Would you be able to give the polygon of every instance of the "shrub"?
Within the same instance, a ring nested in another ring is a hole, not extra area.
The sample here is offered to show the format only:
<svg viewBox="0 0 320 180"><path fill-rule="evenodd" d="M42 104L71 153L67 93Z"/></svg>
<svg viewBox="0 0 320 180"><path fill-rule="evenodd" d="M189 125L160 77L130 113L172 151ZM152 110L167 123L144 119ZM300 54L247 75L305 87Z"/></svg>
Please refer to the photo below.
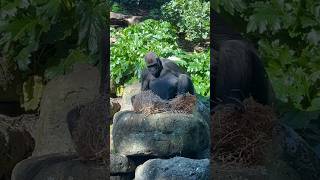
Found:
<svg viewBox="0 0 320 180"><path fill-rule="evenodd" d="M114 3L118 3L124 5L128 7L139 7L151 9L156 8L160 8L162 4L166 3L167 2L171 0L113 0L110 2Z"/></svg>
<svg viewBox="0 0 320 180"><path fill-rule="evenodd" d="M86 1L82 0L76 1L72 0L64 1L57 0L43 1L15 1L1 1L0 13L0 44L1 54L12 63L16 64L23 77L23 84L25 88L21 99L29 99L31 102L35 97L38 102L40 97L31 94L42 94L38 92L29 92L33 89L40 86L39 84L52 78L69 70L74 63L82 62L97 63L101 39L101 36L105 28L106 23L107 1L95 0ZM37 80L36 84L27 76L33 75ZM32 107L37 107L33 101ZM25 102L25 110L28 104Z"/></svg>
<svg viewBox="0 0 320 180"><path fill-rule="evenodd" d="M205 51L207 52L203 52L197 53L199 52L188 53L182 54L180 55L181 61L178 61L178 65L179 64L184 68L185 68L190 75L195 86L196 93L200 94L203 96L210 96L210 51Z"/></svg>
<svg viewBox="0 0 320 180"><path fill-rule="evenodd" d="M168 3L162 6L162 14L164 19L176 25L181 33L185 33L185 39L189 41L197 42L201 42L209 38L210 24L210 1L196 0L192 1L186 0L173 0Z"/></svg>
<svg viewBox="0 0 320 180"><path fill-rule="evenodd" d="M320 147L319 135L320 131L319 127L320 123L319 119L320 115L320 75L319 71L320 67L320 2L316 0L300 1L275 1L271 0L263 1L250 1L238 0L227 1L217 0L213 5L214 9L232 17L234 22L243 21L246 27L246 36L252 39L258 39L255 43L258 45L260 53L265 65L277 97L280 101L281 106L277 107L283 117L282 120L299 132L312 145Z"/></svg>
<svg viewBox="0 0 320 180"><path fill-rule="evenodd" d="M155 52L158 56L166 58L173 56L179 58L176 62L190 74L194 83L197 93L202 95L209 96L209 92L210 82L209 78L210 73L209 68L209 51L200 53L187 53L178 48L176 41L177 39L177 35L175 29L170 23L166 22L157 21L149 19L141 23L121 30L112 28L111 31L111 36L117 39L116 43L111 46L111 78L117 86L122 85L131 81L136 80L140 77L141 72L145 65L144 62L144 57L147 52L151 51Z"/></svg>
<svg viewBox="0 0 320 180"><path fill-rule="evenodd" d="M287 103L300 110L320 110L320 90L319 88L320 80L318 71L320 59L319 49L320 41L320 10L320 3L316 1L312 0L303 3L299 1L295 1L290 3L285 1L275 1L270 0L266 1L258 1L247 3L243 1L216 1L213 8L220 12L223 8L227 12L234 15L234 21L239 21L239 17L242 17L243 22L247 23L246 34L250 39L260 39L257 43L263 60L265 62L268 73L277 96L282 102Z"/></svg>
<svg viewBox="0 0 320 180"><path fill-rule="evenodd" d="M113 31L112 36L118 38L115 44L111 46L111 77L115 83L119 85L131 80L133 78L139 78L141 71L144 66L144 57L147 52L151 51L155 52L158 56L163 57L167 57L173 55L178 50L178 46L176 42L177 37L176 32L170 23L166 22L160 22L150 19L136 25L131 26L117 32Z"/></svg>

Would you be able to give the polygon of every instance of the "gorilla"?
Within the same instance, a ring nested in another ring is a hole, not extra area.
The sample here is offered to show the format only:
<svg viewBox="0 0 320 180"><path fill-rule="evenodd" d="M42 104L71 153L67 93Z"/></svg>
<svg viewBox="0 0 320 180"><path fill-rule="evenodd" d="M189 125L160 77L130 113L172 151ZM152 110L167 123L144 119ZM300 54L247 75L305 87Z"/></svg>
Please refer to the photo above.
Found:
<svg viewBox="0 0 320 180"><path fill-rule="evenodd" d="M262 62L256 50L252 44L244 39L240 34L236 32L229 26L224 21L214 10L213 13L213 24L211 35L211 51L211 87L211 92L213 92L213 98L211 95L211 107L214 107L219 104L234 103L238 103L251 96L258 102L262 104L266 104L270 105L272 102L274 94L266 72Z"/></svg>
<svg viewBox="0 0 320 180"><path fill-rule="evenodd" d="M194 94L194 87L192 82L189 76L185 72L180 69L178 65L171 61L167 59L160 59L154 52L148 52L145 57L145 62L147 67L142 71L141 78L141 91L151 90L161 98L167 100L174 98L178 95L187 93Z"/></svg>

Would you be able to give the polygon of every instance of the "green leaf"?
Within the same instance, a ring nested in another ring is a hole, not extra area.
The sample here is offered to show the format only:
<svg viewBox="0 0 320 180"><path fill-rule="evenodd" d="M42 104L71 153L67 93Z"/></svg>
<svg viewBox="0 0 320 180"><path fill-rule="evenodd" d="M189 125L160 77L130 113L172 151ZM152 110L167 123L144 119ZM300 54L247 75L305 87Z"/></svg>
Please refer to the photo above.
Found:
<svg viewBox="0 0 320 180"><path fill-rule="evenodd" d="M64 67L60 65L58 65L56 66L48 67L45 71L44 76L46 80L50 80L59 75L63 75L64 73Z"/></svg>
<svg viewBox="0 0 320 180"><path fill-rule="evenodd" d="M302 24L302 26L303 28L312 27L317 23L314 19L311 18L306 16L302 16L300 19L300 20Z"/></svg>
<svg viewBox="0 0 320 180"><path fill-rule="evenodd" d="M77 5L76 9L77 13L80 18L80 28L78 37L78 43L81 44L87 44L88 50L89 50L91 54L97 53L98 51L98 45L101 44L100 41L102 33L105 28L105 15L107 11L107 6L105 2L97 1L80 1Z"/></svg>
<svg viewBox="0 0 320 180"><path fill-rule="evenodd" d="M27 17L23 18L18 18L14 19L11 23L7 25L6 30L11 33L11 36L13 41L18 41L16 40L22 39L23 36L27 34L35 28L39 21L38 20L36 17L32 18L33 17Z"/></svg>
<svg viewBox="0 0 320 180"><path fill-rule="evenodd" d="M1 4L1 12L0 17L4 17L8 16L11 17L16 15L18 6L19 6L19 0L15 0L10 2L8 1L2 1L0 2Z"/></svg>
<svg viewBox="0 0 320 180"><path fill-rule="evenodd" d="M86 54L82 51L84 50L77 49L73 49L75 50L71 50L70 53L67 58L63 59L62 62L63 66L65 71L71 70L72 66L77 63L88 63L90 61L90 57Z"/></svg>
<svg viewBox="0 0 320 180"><path fill-rule="evenodd" d="M14 57L14 58L18 65L18 67L21 71L25 71L29 70L28 64L29 65L31 63L30 59L31 55L31 51L29 47L26 47L24 48L20 51L16 57Z"/></svg>
<svg viewBox="0 0 320 180"><path fill-rule="evenodd" d="M307 38L309 42L315 45L319 44L320 40L320 31L318 31L314 29L313 29L308 33Z"/></svg>
<svg viewBox="0 0 320 180"><path fill-rule="evenodd" d="M38 76L33 76L23 83L23 100L22 107L27 111L35 110L39 107L42 94L44 87L42 80L42 78Z"/></svg>
<svg viewBox="0 0 320 180"><path fill-rule="evenodd" d="M318 98L314 98L311 103L311 105L308 109L308 111L319 111L320 109L320 97L316 97Z"/></svg>

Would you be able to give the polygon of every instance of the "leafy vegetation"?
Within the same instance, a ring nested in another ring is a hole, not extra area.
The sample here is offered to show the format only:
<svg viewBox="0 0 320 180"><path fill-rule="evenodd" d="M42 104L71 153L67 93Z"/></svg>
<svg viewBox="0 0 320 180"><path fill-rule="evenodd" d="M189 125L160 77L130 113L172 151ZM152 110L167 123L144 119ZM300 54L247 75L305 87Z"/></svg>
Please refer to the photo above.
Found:
<svg viewBox="0 0 320 180"><path fill-rule="evenodd" d="M23 87L29 87L22 90L31 89L32 83L40 88L38 79L36 84L27 76L42 77L42 82L51 79L57 75L62 74L69 70L74 63L82 62L97 63L99 52L98 51L102 33L105 28L107 5L106 1L96 0L85 1L81 0L77 1L73 0L29 1L1 1L0 28L0 42L1 54L13 64L17 65L18 69L21 73L25 82ZM39 99L39 91L35 97L29 97L30 93L24 92L23 95L29 94L28 97L22 97L31 101L32 98ZM34 104L30 109L34 109Z"/></svg>
<svg viewBox="0 0 320 180"><path fill-rule="evenodd" d="M186 39L195 44L208 38L209 30L209 2L205 1L165 0L154 0L150 1L138 0L119 1L113 0L113 5L112 9L116 11L126 13L127 10L133 7L139 7L140 10L149 12L144 18L146 20L138 24L130 26L124 29L111 27L111 37L117 40L111 47L111 78L117 87L121 87L122 85L139 79L142 70L145 66L144 61L144 57L147 52L152 51L156 53L160 57L172 59L190 74L195 86L196 92L203 96L210 96L209 88L210 86L209 80L210 68L209 50L204 50L200 52L186 52L180 42L181 38L179 34L183 33L186 35ZM174 17L174 20L169 18ZM180 16L174 16L178 14Z"/></svg>
<svg viewBox="0 0 320 180"><path fill-rule="evenodd" d="M117 2L113 2L111 8L111 12L120 13L128 14L127 13L129 12L125 11L127 10L122 7L124 6L122 6L118 3Z"/></svg>
<svg viewBox="0 0 320 180"><path fill-rule="evenodd" d="M117 29L111 28L111 37L116 38L116 43L111 46L111 78L118 86L139 78L142 70L145 66L144 61L144 57L147 52L152 51L161 57L169 57L174 56L180 60L176 60L187 72L191 74L197 92L208 97L209 93L209 52L193 53L188 53L180 49L177 44L177 33L174 27L168 22L148 19L148 20L121 30Z"/></svg>
<svg viewBox="0 0 320 180"><path fill-rule="evenodd" d="M163 16L166 21L170 22L178 27L180 33L185 33L185 39L189 41L199 42L203 42L204 40L209 38L210 26L210 1L197 0L193 1L185 0L173 0L163 5L161 10Z"/></svg>
<svg viewBox="0 0 320 180"><path fill-rule="evenodd" d="M213 8L220 13L236 24L238 29L242 30L245 36L254 41L258 47L275 91L281 105L278 107L282 116L282 120L294 128L314 146L319 146L320 128L320 75L319 71L320 67L320 2L316 0L298 1L276 1L272 0L262 1L261 0L255 1L234 0L226 1L218 0L213 2Z"/></svg>
<svg viewBox="0 0 320 180"><path fill-rule="evenodd" d="M208 50L204 52L184 53L178 56L182 59L179 59L181 60L176 62L188 71L187 72L192 75L191 76L193 83L194 83L196 92L200 94L205 96L209 96L210 94L210 51Z"/></svg>
<svg viewBox="0 0 320 180"><path fill-rule="evenodd" d="M144 66L144 57L147 52L152 51L161 57L165 57L173 55L175 50L178 50L178 46L176 42L177 37L174 29L170 23L166 22L159 22L151 19L143 22L139 24L131 26L122 30L118 31L111 29L111 37L115 37L117 40L115 44L111 46L111 79L113 79L116 84L123 84L124 82L129 81L133 78L139 78L141 71Z"/></svg>
<svg viewBox="0 0 320 180"><path fill-rule="evenodd" d="M127 7L133 7L148 8L152 9L156 8L160 8L162 4L166 3L167 2L171 0L111 0L111 3L115 3L126 6Z"/></svg>

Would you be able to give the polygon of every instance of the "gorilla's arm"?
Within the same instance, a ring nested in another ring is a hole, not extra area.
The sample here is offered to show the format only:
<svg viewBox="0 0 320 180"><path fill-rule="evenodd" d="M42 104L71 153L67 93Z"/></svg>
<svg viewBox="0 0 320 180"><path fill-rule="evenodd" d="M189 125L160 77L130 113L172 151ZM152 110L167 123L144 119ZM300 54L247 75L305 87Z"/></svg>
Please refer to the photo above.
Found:
<svg viewBox="0 0 320 180"><path fill-rule="evenodd" d="M177 95L189 93L193 95L194 95L194 88L191 78L185 74L180 74L179 78L178 79L177 91Z"/></svg>
<svg viewBox="0 0 320 180"><path fill-rule="evenodd" d="M147 69L145 69L142 71L141 78L141 91L145 91L150 89L149 85L150 79L149 73Z"/></svg>

